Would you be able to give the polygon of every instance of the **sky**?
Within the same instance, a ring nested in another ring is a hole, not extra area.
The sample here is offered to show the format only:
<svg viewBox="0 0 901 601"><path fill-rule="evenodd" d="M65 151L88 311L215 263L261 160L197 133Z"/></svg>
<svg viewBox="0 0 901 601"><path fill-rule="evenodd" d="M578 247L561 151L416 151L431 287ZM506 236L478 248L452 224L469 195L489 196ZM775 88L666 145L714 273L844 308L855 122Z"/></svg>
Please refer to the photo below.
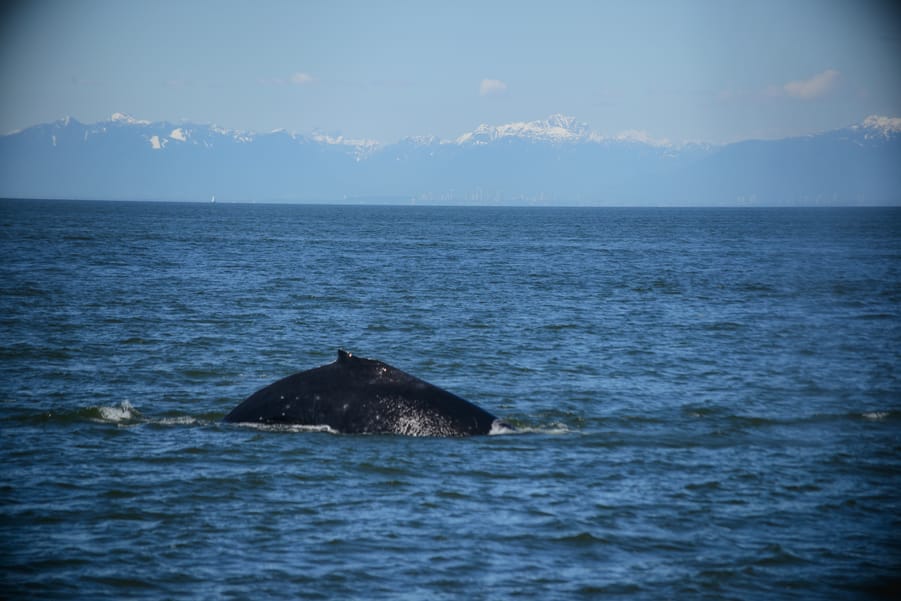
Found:
<svg viewBox="0 0 901 601"><path fill-rule="evenodd" d="M0 13L0 134L69 116L88 123L106 120L116 111L151 121L213 123L222 127L260 132L282 129L303 134L316 132L391 143L408 136L431 135L450 140L484 123L494 125L540 119L556 113L571 115L604 136L637 130L657 139L722 143L746 139L789 137L844 127L874 114L901 118L901 9L888 2L860 0L528 1L339 1L32 0L5 3Z"/></svg>

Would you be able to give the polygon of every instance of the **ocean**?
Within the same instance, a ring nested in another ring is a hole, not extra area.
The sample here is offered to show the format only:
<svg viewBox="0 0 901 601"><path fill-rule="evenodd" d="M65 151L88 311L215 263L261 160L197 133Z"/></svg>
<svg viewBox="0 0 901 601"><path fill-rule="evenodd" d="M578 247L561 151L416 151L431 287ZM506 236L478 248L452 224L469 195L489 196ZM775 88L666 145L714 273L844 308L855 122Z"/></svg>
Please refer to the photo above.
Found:
<svg viewBox="0 0 901 601"><path fill-rule="evenodd" d="M0 208L0 597L8 599L847 599L898 598L901 587L901 209L510 208L195 204L3 200ZM224 424L221 418L252 392L288 374L332 362L339 348L384 361L476 403L519 428L515 433L459 439L371 436Z"/></svg>

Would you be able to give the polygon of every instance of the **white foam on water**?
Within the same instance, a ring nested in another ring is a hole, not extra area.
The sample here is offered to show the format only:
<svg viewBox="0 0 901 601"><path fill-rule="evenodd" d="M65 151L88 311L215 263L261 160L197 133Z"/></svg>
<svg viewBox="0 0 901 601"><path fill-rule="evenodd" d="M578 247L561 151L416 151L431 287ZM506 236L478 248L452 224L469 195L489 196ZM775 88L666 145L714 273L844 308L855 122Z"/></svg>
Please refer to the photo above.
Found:
<svg viewBox="0 0 901 601"><path fill-rule="evenodd" d="M163 418L156 420L152 420L154 423L164 425L194 425L200 423L197 418L189 416L180 416L176 417Z"/></svg>
<svg viewBox="0 0 901 601"><path fill-rule="evenodd" d="M564 435L578 432L570 428L564 424L557 423L555 424L551 424L547 426L534 428L528 428L524 430L525 432L532 433L556 435Z"/></svg>
<svg viewBox="0 0 901 601"><path fill-rule="evenodd" d="M576 431L561 423L555 423L540 427L513 427L499 420L495 420L489 433L490 436L499 435L541 434L547 434L556 435L569 434Z"/></svg>
<svg viewBox="0 0 901 601"><path fill-rule="evenodd" d="M258 423L252 422L240 422L233 425L268 432L323 432L331 434L339 434L340 432L326 425L280 424Z"/></svg>
<svg viewBox="0 0 901 601"><path fill-rule="evenodd" d="M98 407L98 412L100 417L97 421L108 423L119 423L134 419L139 413L137 410L128 400L124 400L117 406L104 406Z"/></svg>
<svg viewBox="0 0 901 601"><path fill-rule="evenodd" d="M863 418L870 420L876 420L874 421L882 420L889 416L889 412L885 411L875 411L873 412L866 412L861 414Z"/></svg>
<svg viewBox="0 0 901 601"><path fill-rule="evenodd" d="M514 434L519 432L519 430L502 421L496 418L492 423L490 430L488 434L490 436L502 435L509 434Z"/></svg>

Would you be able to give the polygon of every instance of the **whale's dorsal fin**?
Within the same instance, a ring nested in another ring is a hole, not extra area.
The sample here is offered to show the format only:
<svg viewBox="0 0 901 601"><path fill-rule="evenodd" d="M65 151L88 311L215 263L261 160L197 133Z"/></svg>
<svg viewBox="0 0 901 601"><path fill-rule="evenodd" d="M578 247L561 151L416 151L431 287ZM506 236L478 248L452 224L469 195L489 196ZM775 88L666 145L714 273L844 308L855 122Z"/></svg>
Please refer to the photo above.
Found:
<svg viewBox="0 0 901 601"><path fill-rule="evenodd" d="M352 357L351 353L346 351L343 349L338 349L338 362L341 363L348 361Z"/></svg>

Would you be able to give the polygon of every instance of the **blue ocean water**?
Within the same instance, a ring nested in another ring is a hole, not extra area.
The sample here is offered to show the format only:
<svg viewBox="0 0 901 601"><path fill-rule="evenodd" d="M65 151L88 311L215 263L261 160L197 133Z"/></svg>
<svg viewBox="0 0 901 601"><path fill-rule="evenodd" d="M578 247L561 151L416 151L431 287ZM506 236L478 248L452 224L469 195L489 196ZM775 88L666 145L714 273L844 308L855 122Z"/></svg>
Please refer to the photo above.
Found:
<svg viewBox="0 0 901 601"><path fill-rule="evenodd" d="M0 597L15 599L463 599L783 599L894 598L901 584L901 209L611 209L382 207L0 201ZM458 439L358 436L223 424L221 418L251 392L285 375L333 361L338 347L385 361L469 399L519 427L516 434Z"/></svg>

